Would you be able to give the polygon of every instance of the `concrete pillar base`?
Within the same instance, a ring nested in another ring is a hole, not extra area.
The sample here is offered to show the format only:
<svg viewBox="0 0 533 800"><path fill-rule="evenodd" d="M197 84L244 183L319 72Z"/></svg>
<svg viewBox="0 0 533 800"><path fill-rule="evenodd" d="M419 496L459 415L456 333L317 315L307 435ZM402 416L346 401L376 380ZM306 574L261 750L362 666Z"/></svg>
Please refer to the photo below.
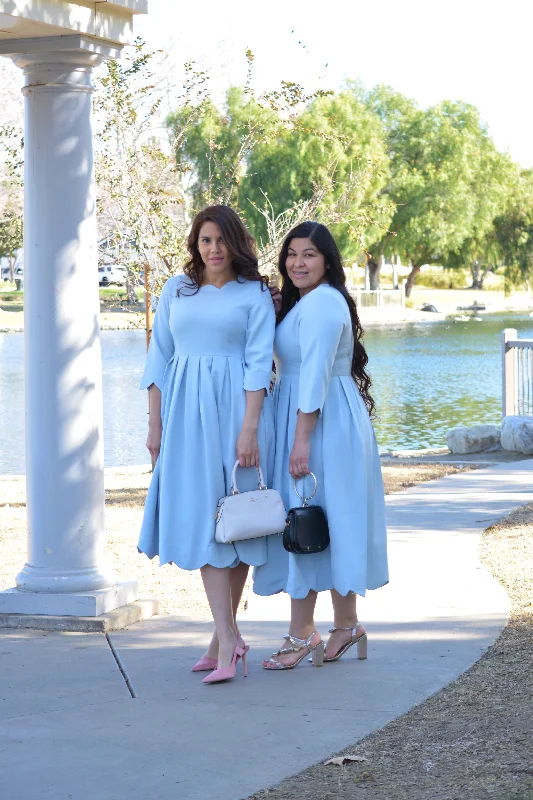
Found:
<svg viewBox="0 0 533 800"><path fill-rule="evenodd" d="M15 588L0 592L0 614L49 615L71 617L77 616L90 617L97 617L120 607L136 601L138 596L138 586L137 581L124 581L106 589L73 593L54 593L21 591Z"/></svg>
<svg viewBox="0 0 533 800"><path fill-rule="evenodd" d="M159 610L159 600L149 598L127 604L105 614L96 617L82 616L65 616L10 614L0 613L0 629L29 629L47 631L105 633L125 628L158 614Z"/></svg>

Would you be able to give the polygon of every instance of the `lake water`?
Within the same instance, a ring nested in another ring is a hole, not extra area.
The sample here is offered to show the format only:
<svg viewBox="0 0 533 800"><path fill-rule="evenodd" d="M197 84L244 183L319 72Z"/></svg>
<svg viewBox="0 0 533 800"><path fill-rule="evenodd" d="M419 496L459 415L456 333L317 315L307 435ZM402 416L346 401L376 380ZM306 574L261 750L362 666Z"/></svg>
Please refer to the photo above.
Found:
<svg viewBox="0 0 533 800"><path fill-rule="evenodd" d="M502 315L486 317L482 322L439 322L369 330L365 338L374 385L373 392L379 415L374 425L380 449L412 449L445 446L445 432L453 426L500 422L501 416L501 371L500 338L503 327L517 328L520 337L533 338L533 318ZM137 389L142 374L145 349L145 331L103 331L102 336L105 457L106 466L132 465L149 462L144 445L147 421L147 395ZM0 334L0 473L24 473L23 334Z"/></svg>

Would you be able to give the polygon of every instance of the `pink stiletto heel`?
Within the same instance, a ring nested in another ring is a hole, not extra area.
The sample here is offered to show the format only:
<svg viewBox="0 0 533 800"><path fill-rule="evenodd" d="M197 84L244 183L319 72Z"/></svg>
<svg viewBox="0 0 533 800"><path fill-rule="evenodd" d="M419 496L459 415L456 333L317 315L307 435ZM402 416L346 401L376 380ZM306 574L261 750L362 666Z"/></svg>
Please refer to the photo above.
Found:
<svg viewBox="0 0 533 800"><path fill-rule="evenodd" d="M215 670L217 667L217 660L211 658L204 655L191 669L192 672L209 671Z"/></svg>
<svg viewBox="0 0 533 800"><path fill-rule="evenodd" d="M216 683L231 680L235 677L236 673L237 663L240 658L242 659L244 677L247 677L246 655L247 649L236 645L234 651L232 660L229 666L225 667L219 667L203 679L202 683L207 684Z"/></svg>
<svg viewBox="0 0 533 800"><path fill-rule="evenodd" d="M250 647L245 647L243 650L242 657L243 673L244 677L247 677L248 675L247 667L246 662L246 653L248 652L249 648Z"/></svg>
<svg viewBox="0 0 533 800"><path fill-rule="evenodd" d="M211 658L205 655L191 668L191 672L212 671L217 669L217 659ZM250 646L246 645L244 641L240 635L239 638L239 646L243 649L245 654L249 652Z"/></svg>

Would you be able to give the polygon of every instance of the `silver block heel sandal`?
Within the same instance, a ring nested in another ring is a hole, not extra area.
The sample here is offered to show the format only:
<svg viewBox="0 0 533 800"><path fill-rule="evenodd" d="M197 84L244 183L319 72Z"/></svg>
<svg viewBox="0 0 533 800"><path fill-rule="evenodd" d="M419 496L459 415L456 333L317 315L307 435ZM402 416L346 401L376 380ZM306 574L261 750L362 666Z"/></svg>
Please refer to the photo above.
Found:
<svg viewBox="0 0 533 800"><path fill-rule="evenodd" d="M309 659L315 667L322 667L324 662L325 647L324 643L321 639L316 645L311 646L312 637L318 632L314 631L308 639L304 640L287 634L283 638L289 642L290 646L281 649L272 654L271 658L267 661L263 663L263 668L270 670L285 670L294 668L307 656L311 654ZM287 665L277 660L276 656L299 652L297 651L303 650L302 654L293 664Z"/></svg>
<svg viewBox="0 0 533 800"><path fill-rule="evenodd" d="M324 662L332 662L337 660L355 644L357 647L357 657L359 660L363 660L367 659L367 636L366 631L358 636L356 631L361 627L361 623L358 621L354 627L334 627L329 630L329 634L339 630L344 631L350 631L351 635L351 639L344 645L340 649L333 657L324 657Z"/></svg>

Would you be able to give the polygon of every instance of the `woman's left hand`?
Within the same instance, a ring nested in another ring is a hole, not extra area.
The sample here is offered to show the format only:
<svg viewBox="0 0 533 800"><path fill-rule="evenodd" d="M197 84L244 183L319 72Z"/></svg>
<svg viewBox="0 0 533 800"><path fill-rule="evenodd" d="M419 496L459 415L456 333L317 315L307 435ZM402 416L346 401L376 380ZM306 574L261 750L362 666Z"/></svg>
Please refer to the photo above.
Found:
<svg viewBox="0 0 533 800"><path fill-rule="evenodd" d="M241 467L248 467L259 466L259 447L258 443L257 430L243 428L237 440L236 447L237 458Z"/></svg>
<svg viewBox="0 0 533 800"><path fill-rule="evenodd" d="M303 477L310 472L309 466L310 450L310 445L309 441L299 440L295 440L290 456L289 463L289 471L292 477L296 479Z"/></svg>

